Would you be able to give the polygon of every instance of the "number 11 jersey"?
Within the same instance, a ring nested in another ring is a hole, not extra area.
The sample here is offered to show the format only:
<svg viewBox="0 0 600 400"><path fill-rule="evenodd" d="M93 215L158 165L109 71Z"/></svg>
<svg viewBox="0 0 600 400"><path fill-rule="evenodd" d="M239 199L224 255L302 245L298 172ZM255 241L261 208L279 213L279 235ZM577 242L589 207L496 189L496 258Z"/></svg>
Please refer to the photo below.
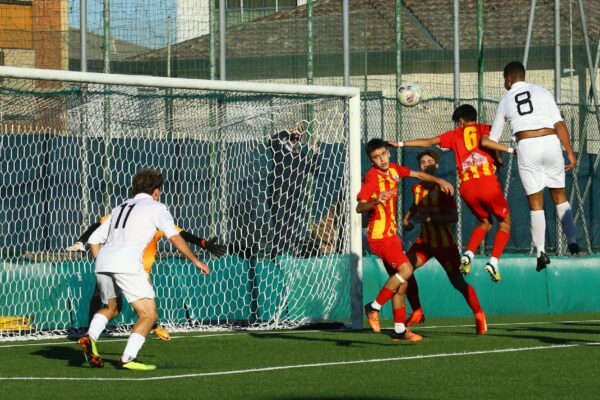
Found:
<svg viewBox="0 0 600 400"><path fill-rule="evenodd" d="M99 253L96 260L95 272L120 273L127 273L136 274L144 271L142 259L146 248L158 230L162 231L169 238L179 233L172 216L165 205L155 200L148 194L141 193L112 210L111 215L91 236L87 243L96 244L104 244Z"/></svg>

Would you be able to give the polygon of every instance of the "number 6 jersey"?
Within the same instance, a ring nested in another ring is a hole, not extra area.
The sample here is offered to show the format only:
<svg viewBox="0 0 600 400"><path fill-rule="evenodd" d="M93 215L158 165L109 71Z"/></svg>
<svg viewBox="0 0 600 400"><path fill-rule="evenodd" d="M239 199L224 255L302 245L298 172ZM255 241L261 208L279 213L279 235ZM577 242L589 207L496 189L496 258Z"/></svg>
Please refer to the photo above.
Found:
<svg viewBox="0 0 600 400"><path fill-rule="evenodd" d="M498 142L501 138L505 122L508 120L513 137L518 132L548 128L554 129L554 124L563 120L560 111L557 106L553 95L547 90L541 87L521 81L513 84L511 88L502 98L498 106L495 119L493 123L490 135L490 139Z"/></svg>
<svg viewBox="0 0 600 400"><path fill-rule="evenodd" d="M94 272L127 273L137 274L144 271L142 260L144 252L158 230L162 231L169 238L180 233L174 223L173 218L165 205L156 201L149 194L141 193L112 210L111 215L92 235L87 242L91 244L104 244L97 257Z"/></svg>
<svg viewBox="0 0 600 400"><path fill-rule="evenodd" d="M485 150L480 148L479 144L482 136L489 135L490 129L490 125L473 123L464 127L460 127L444 133L439 136L440 142L439 147L452 150L455 156L459 180L459 184L475 179L488 176L495 176L495 167L493 157Z"/></svg>

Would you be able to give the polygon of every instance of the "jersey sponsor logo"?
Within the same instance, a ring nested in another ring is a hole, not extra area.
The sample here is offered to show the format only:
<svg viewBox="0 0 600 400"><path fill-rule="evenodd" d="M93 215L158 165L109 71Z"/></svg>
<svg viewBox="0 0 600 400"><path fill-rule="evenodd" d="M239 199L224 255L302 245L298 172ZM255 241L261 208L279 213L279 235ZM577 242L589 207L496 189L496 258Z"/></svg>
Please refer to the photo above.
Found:
<svg viewBox="0 0 600 400"><path fill-rule="evenodd" d="M488 163L488 159L485 156L475 152L473 152L470 156L463 161L462 165L462 169L463 171L475 166L484 165L482 164Z"/></svg>

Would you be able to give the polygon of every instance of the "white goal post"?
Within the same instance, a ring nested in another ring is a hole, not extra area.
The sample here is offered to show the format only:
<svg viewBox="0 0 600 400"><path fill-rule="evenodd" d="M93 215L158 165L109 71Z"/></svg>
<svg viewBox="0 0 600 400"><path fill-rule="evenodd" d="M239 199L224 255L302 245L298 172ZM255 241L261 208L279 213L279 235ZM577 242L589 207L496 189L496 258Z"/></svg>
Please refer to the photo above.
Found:
<svg viewBox="0 0 600 400"><path fill-rule="evenodd" d="M206 80L0 67L0 191L4 199L0 204L0 213L5 229L0 234L0 291L5 294L0 301L0 340L61 335L87 326L88 303L94 289L93 263L87 254L69 254L64 251L85 229L128 196L131 175L141 167L151 166L161 170L167 179L163 197L181 228L199 237L216 237L228 246L227 255L218 258L204 253L213 273L207 277L199 276L189 264L177 257L167 240L159 242L158 257L152 273L159 311L159 322L172 330L224 329L242 327L262 329L295 327L318 322L351 322L353 329L362 329L362 239L361 216L354 211L361 180L360 90L356 88ZM126 310L113 327L119 333L132 323L132 310Z"/></svg>

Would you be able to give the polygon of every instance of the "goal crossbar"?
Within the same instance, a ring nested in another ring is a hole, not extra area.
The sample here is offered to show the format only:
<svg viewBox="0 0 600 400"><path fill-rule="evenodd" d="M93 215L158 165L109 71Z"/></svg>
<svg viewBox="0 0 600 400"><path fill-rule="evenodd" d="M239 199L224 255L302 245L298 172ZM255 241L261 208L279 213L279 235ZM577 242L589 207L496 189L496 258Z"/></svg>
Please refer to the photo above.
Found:
<svg viewBox="0 0 600 400"><path fill-rule="evenodd" d="M360 95L360 89L355 87L346 87L307 85L265 83L234 81L227 81L192 79L119 74L109 74L85 72L27 68L0 66L0 77L7 78L13 78L56 81L86 83L92 82L98 84L133 86L148 86L173 89L189 89L262 93L291 94L345 97L351 98Z"/></svg>

